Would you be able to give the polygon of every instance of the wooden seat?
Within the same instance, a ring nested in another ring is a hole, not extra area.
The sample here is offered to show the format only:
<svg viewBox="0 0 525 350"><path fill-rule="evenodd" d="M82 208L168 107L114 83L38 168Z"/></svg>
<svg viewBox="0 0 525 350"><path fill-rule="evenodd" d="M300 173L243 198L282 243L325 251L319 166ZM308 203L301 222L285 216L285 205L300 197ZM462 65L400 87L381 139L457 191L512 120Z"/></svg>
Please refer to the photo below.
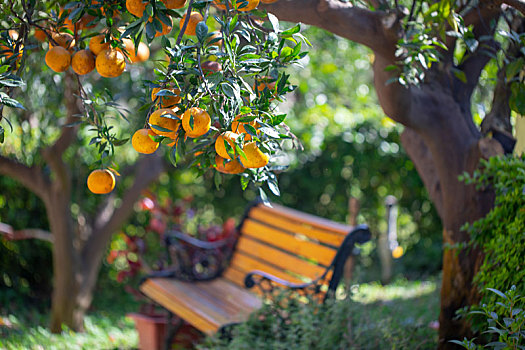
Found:
<svg viewBox="0 0 525 350"><path fill-rule="evenodd" d="M151 278L141 285L142 292L204 333L213 334L221 327L228 324L245 321L251 312L261 307L261 300L252 293L222 278L203 282L187 282L165 278Z"/></svg>
<svg viewBox="0 0 525 350"><path fill-rule="evenodd" d="M207 334L213 333L226 325L246 320L249 314L261 306L261 300L256 294L265 294L277 285L295 289L299 291L319 294L335 291L343 273L343 267L348 256L352 254L356 243L364 243L370 239L370 233L365 225L354 227L337 223L312 215L274 204L270 207L257 203L248 208L242 221L239 226L239 237L231 254L228 267L218 267L213 280L202 281L202 276L193 274L191 269L184 269L174 274L174 278L147 278L140 288L142 292L156 302ZM216 243L199 243L194 239L180 233L176 233L176 238L204 251L213 251L220 248ZM260 287L251 292L246 289L254 286ZM191 256L186 261L196 261ZM206 255L199 251L199 256Z"/></svg>

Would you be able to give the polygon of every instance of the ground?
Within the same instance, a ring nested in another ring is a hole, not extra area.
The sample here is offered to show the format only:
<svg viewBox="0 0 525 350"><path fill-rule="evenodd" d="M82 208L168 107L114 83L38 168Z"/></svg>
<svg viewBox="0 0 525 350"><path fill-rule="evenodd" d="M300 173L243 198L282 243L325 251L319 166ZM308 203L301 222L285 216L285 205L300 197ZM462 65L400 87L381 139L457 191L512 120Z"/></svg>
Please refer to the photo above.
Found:
<svg viewBox="0 0 525 350"><path fill-rule="evenodd" d="M137 347L138 341L132 320L126 317L126 313L138 310L138 305L128 294L110 295L106 294L108 289L104 288L95 300L92 310L86 318L85 324L86 332L81 334L66 330L60 335L51 334L45 327L49 318L34 308L27 308L27 304L21 300L12 298L9 302L2 302L0 308L0 349L109 349L128 349ZM357 302L354 317L358 317L365 330L376 329L380 338L389 338L393 348L401 348L404 342L410 340L410 344L419 341L418 349L434 348L437 341L437 331L430 327L431 323L437 319L439 311L439 280L435 279L409 281L397 278L392 284L384 287L377 283L367 283L352 287L353 299ZM9 300L5 292L0 290L0 300Z"/></svg>

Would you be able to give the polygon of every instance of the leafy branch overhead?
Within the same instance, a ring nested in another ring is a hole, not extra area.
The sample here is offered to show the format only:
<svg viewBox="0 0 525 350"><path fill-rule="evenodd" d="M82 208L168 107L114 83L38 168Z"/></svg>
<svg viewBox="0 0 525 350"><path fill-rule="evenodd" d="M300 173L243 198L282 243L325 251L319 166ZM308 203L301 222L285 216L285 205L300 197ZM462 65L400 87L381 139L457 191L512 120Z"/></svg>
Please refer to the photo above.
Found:
<svg viewBox="0 0 525 350"><path fill-rule="evenodd" d="M53 72L62 73L71 67L78 77L78 95L83 102L84 116L68 126L87 125L93 134L88 143L96 147L100 156L97 165L103 169L109 168L116 147L125 144L128 138L138 153L150 154L165 146L174 166L189 165L198 169L200 174L210 170L220 172L215 183L221 183L222 174L240 174L243 189L250 183L260 186L266 183L274 195L279 193L276 178L273 174L275 156L281 152L284 141L294 138L284 123L286 116L276 108L286 94L294 90L284 69L306 56L302 47L311 44L300 32L300 24L284 29L274 15L257 9L259 0L218 1L154 1L126 0L125 5L119 1L76 1L48 9L39 4L21 3L31 16L20 16L15 10L11 15L16 23L16 29L4 33L6 48L14 47L21 48L19 57L9 50L9 59L4 60L3 69L12 75L21 72L20 62L11 62L24 54L33 37L19 33L32 33L47 47L46 64ZM158 42L166 57L156 65L154 80L144 79L145 94L151 97L136 111L130 114L113 99L117 89L99 91L92 87L95 70L102 78L116 78L126 72L126 65L142 63L150 57L149 45ZM142 128L133 133L132 137L120 139L108 119L108 111L113 111L125 121L133 121L146 115ZM9 97L2 95L2 103L14 107L22 107ZM228 132L232 135L225 144L223 135ZM106 181L115 182L114 178L108 176ZM107 189L115 187L109 183Z"/></svg>

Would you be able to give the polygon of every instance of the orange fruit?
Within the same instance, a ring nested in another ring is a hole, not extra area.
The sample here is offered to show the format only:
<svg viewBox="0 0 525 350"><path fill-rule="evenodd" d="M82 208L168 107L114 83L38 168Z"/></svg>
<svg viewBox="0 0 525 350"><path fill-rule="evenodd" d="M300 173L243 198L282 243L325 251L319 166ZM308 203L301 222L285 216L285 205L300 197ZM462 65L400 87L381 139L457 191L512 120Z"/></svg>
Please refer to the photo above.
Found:
<svg viewBox="0 0 525 350"><path fill-rule="evenodd" d="M122 52L116 49L111 48L103 51L98 54L96 60L96 67L97 71L101 76L111 78L120 76L123 72L126 66L124 55L123 56Z"/></svg>
<svg viewBox="0 0 525 350"><path fill-rule="evenodd" d="M96 194L106 194L110 192L114 189L115 185L115 177L112 172L106 169L98 169L91 172L88 177L87 182L88 189L92 192Z"/></svg>
<svg viewBox="0 0 525 350"><path fill-rule="evenodd" d="M150 136L155 136L156 134L150 129L138 129L132 137L132 147L138 152L144 154L150 154L155 152L159 146L159 143L154 141Z"/></svg>
<svg viewBox="0 0 525 350"><path fill-rule="evenodd" d="M199 22L203 21L203 16L198 12L191 12L189 20L186 28L184 34L191 35L196 35L196 27ZM186 13L181 19L179 25L181 31L186 18Z"/></svg>
<svg viewBox="0 0 525 350"><path fill-rule="evenodd" d="M176 139L178 131L180 127L180 119L174 119L176 115L176 110L167 108L163 108L155 111L150 115L149 120L149 124L153 126L157 126L172 131L163 131L153 128L151 129L155 134L168 137L172 139Z"/></svg>
<svg viewBox="0 0 525 350"><path fill-rule="evenodd" d="M222 34L219 32L214 32L207 40L208 43L212 41L214 39L218 38L222 38ZM223 45L223 39L216 41L208 45L213 46L217 46L219 47Z"/></svg>
<svg viewBox="0 0 525 350"><path fill-rule="evenodd" d="M126 0L126 7L129 12L137 17L142 17L144 11L146 7L146 3L145 3L141 0Z"/></svg>
<svg viewBox="0 0 525 350"><path fill-rule="evenodd" d="M54 32L51 36L54 41L55 41L57 45L67 49L71 51L75 44L76 43L74 38L71 34L65 33L58 33ZM54 46L53 42L50 42L50 47Z"/></svg>
<svg viewBox="0 0 525 350"><path fill-rule="evenodd" d="M45 56L45 61L49 68L56 72L64 72L70 66L71 60L71 56L68 50L60 46L55 46L48 51Z"/></svg>
<svg viewBox="0 0 525 350"><path fill-rule="evenodd" d="M257 147L256 142L250 142L245 144L243 148L243 152L245 153L246 157L241 156L240 159L244 167L249 168L259 168L263 167L267 165L269 161L269 155L264 153Z"/></svg>
<svg viewBox="0 0 525 350"><path fill-rule="evenodd" d="M204 110L197 107L193 107L187 110L186 110L182 118L182 125L188 137L196 138L205 134L208 132L211 126L211 119L209 114ZM193 127L190 125L193 124Z"/></svg>
<svg viewBox="0 0 525 350"><path fill-rule="evenodd" d="M35 29L34 35L37 40L43 42L47 40L47 36L45 32L43 30L39 29Z"/></svg>
<svg viewBox="0 0 525 350"><path fill-rule="evenodd" d="M185 6L187 0L161 0L168 9L179 9Z"/></svg>
<svg viewBox="0 0 525 350"><path fill-rule="evenodd" d="M100 52L109 48L110 47L110 43L109 42L103 43L104 38L105 40L105 36L104 34L100 34L91 38L89 42L89 48L94 55L97 56Z"/></svg>
<svg viewBox="0 0 525 350"><path fill-rule="evenodd" d="M266 88L272 91L275 89L276 82L273 78L266 76L265 76L255 81L255 82L253 87L255 91L256 89L260 92L264 91Z"/></svg>
<svg viewBox="0 0 525 350"><path fill-rule="evenodd" d="M180 90L175 88L166 88L166 90L168 90L172 92L178 96L157 96L156 94L161 90L160 86L159 88L154 88L152 89L151 98L153 102L157 98L160 103L162 108L164 108L172 106L176 104L180 103L181 99L180 94Z"/></svg>
<svg viewBox="0 0 525 350"><path fill-rule="evenodd" d="M11 48L5 45L0 45L0 55L2 55L7 58L11 58L14 54L15 55L16 44L14 44ZM25 47L21 44L20 43L18 50L17 54L16 52L17 57L21 57L23 53L23 48ZM20 58L17 59L17 60L18 61Z"/></svg>
<svg viewBox="0 0 525 350"><path fill-rule="evenodd" d="M225 159L231 160L232 159L230 155L228 153L226 149L225 142L226 141L233 149L234 154L236 153L235 148L235 141L236 139L239 135L235 133L230 131L227 131L218 136L215 143L215 147L216 153L220 156Z"/></svg>
<svg viewBox="0 0 525 350"><path fill-rule="evenodd" d="M160 37L158 36L166 35L170 33L172 29L172 27L170 24L169 26L159 19L160 24L161 22L162 28L162 32L156 32L155 37ZM147 21L152 22L153 20L153 18L151 18ZM171 19L168 15L168 17L171 23Z"/></svg>
<svg viewBox="0 0 525 350"><path fill-rule="evenodd" d="M237 174L242 173L245 169L240 162L236 160L228 161L218 155L216 155L215 160L216 166L216 170L222 173L229 174Z"/></svg>
<svg viewBox="0 0 525 350"><path fill-rule="evenodd" d="M128 55L129 60L133 63L137 63L144 62L149 59L150 53L149 47L144 43L140 41L139 46L137 52L135 52L135 46L132 40L130 39L123 39L123 43L125 44L125 49Z"/></svg>
<svg viewBox="0 0 525 350"><path fill-rule="evenodd" d="M256 129L260 126L259 125L255 120L250 122L241 122L237 121L244 115L238 115L234 120L231 125L231 129L233 132L241 134L242 133L246 134L244 140L246 141L250 141L252 140L252 136L248 133L247 132L245 128L245 125L250 125Z"/></svg>
<svg viewBox="0 0 525 350"><path fill-rule="evenodd" d="M95 67L95 58L90 50L80 50L75 53L72 58L71 63L72 69L79 75L84 75L92 71Z"/></svg>
<svg viewBox="0 0 525 350"><path fill-rule="evenodd" d="M256 8L259 4L259 0L237 0L238 11L243 12L250 11ZM226 10L226 7L224 3L224 0L214 0L213 3L215 6L221 10ZM230 0L229 5L229 9L233 9L233 6Z"/></svg>
<svg viewBox="0 0 525 350"><path fill-rule="evenodd" d="M213 74L211 73L222 71L222 66L219 62L213 61L207 61L203 63L202 64L201 66L204 74Z"/></svg>

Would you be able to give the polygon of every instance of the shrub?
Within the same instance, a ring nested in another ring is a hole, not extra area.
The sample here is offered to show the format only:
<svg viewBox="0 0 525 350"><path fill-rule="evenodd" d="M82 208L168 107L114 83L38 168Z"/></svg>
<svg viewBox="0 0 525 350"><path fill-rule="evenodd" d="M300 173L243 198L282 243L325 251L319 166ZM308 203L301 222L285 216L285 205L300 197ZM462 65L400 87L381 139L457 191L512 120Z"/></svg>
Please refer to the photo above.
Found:
<svg viewBox="0 0 525 350"><path fill-rule="evenodd" d="M495 305L497 294L487 292L488 288L499 290L509 290L513 285L517 286L516 292L521 295L525 295L525 270L522 265L525 260L525 155L520 158L506 156L508 157L494 157L487 161L483 161L479 170L475 171L472 176L464 175L464 179L467 183L476 185L478 189L493 188L496 196L494 208L483 218L465 227L471 235L471 244L480 247L485 255L484 261L474 281L478 285L482 298L480 304L485 304L491 308ZM520 307L524 306L522 298Z"/></svg>
<svg viewBox="0 0 525 350"><path fill-rule="evenodd" d="M454 340L450 342L460 345L469 350L475 350L484 348L501 349L525 349L525 311L518 306L523 304L525 297L518 294L515 285L511 289L504 293L498 290L488 288L487 290L493 293L494 298L499 299L496 304L491 306L483 305L480 310L471 311L470 314L478 314L484 316L487 322L484 333L491 334L498 339L491 342L482 347L478 345L472 340L465 339L462 341Z"/></svg>
<svg viewBox="0 0 525 350"><path fill-rule="evenodd" d="M427 326L436 317L438 310L438 301L437 290L434 285L434 293L423 292L422 286L410 284L395 287L409 293L414 292L420 296L368 303L357 302L348 297L342 300L329 299L321 305L310 300L306 303L290 298L290 292L283 292L272 302L268 303L251 315L248 321L233 327L229 332L230 338L218 335L208 339L198 348L219 350L254 349L363 349L435 349L437 342L437 332ZM375 291L383 297L390 292L378 286Z"/></svg>

